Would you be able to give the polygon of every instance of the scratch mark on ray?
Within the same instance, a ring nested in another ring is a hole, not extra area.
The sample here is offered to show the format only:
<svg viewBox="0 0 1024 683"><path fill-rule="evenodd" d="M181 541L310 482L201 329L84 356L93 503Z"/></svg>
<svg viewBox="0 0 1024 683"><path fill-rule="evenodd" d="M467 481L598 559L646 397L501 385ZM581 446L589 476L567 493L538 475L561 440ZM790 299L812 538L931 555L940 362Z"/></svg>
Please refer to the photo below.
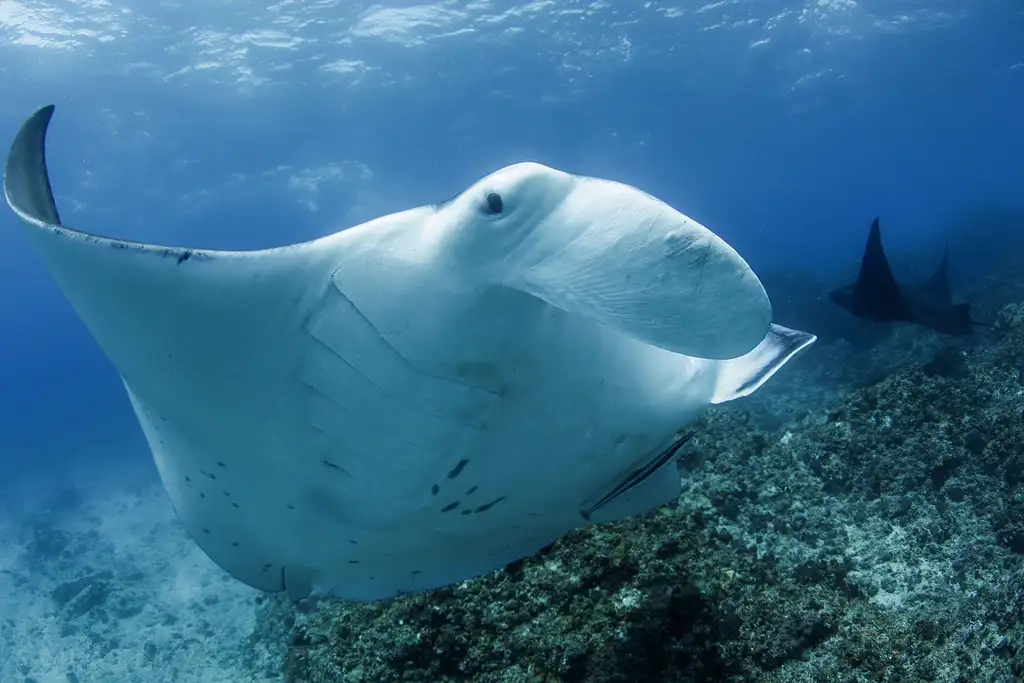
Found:
<svg viewBox="0 0 1024 683"><path fill-rule="evenodd" d="M353 413L334 399L316 387L303 380L299 380L301 384L314 393L320 396L349 416L355 421L360 421ZM339 438L325 431L321 428L310 421L309 426L332 442L339 445L341 449L355 456L359 453L350 448ZM420 444L415 443L403 437L402 442L408 445L425 452L430 452L430 449Z"/></svg>
<svg viewBox="0 0 1024 683"><path fill-rule="evenodd" d="M378 391L387 399L405 407L433 417L443 422L453 421L476 431L483 431L482 425L451 417L438 414L422 407L403 400L398 396L388 391L361 373L343 356L326 342L315 335L304 325L303 329L308 333L309 337L340 360L365 382ZM301 382L337 405L335 401L323 391L304 380L300 379ZM410 369L417 373L432 377L423 373L413 366L409 365Z"/></svg>
<svg viewBox="0 0 1024 683"><path fill-rule="evenodd" d="M498 398L502 396L500 392L460 381L456 379L434 374L421 369L406 358L382 335L373 323L345 294L334 281L333 274L331 281L324 293L325 298L331 290L343 299L355 314L359 316L369 327L386 348L402 363L415 372L442 383L459 386L473 391L488 394ZM308 318L303 328L312 335L306 324L308 324Z"/></svg>
<svg viewBox="0 0 1024 683"><path fill-rule="evenodd" d="M699 294L705 267L710 256L711 244L709 243L706 247L703 255L697 259L697 263L700 267L695 292Z"/></svg>
<svg viewBox="0 0 1024 683"><path fill-rule="evenodd" d="M341 472L349 476L352 476L349 472L342 467L335 463L328 460L324 459L323 464L328 467Z"/></svg>

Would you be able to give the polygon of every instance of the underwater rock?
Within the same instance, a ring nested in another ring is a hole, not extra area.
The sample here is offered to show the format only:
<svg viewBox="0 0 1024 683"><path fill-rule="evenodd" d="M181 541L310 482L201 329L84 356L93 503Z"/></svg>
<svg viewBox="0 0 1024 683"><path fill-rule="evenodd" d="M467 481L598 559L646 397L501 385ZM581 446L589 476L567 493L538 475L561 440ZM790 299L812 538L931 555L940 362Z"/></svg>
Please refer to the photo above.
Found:
<svg viewBox="0 0 1024 683"><path fill-rule="evenodd" d="M73 619L104 603L111 592L110 580L113 575L108 571L94 573L74 580L61 583L53 589L51 596L65 619Z"/></svg>
<svg viewBox="0 0 1024 683"><path fill-rule="evenodd" d="M143 596L136 593L121 590L111 596L107 606L107 610L111 616L117 619L129 619L138 615L144 610L145 604Z"/></svg>
<svg viewBox="0 0 1024 683"><path fill-rule="evenodd" d="M968 375L967 355L963 350L952 346L944 346L935 353L931 361L923 366L924 373L930 376L940 376L952 379L962 379Z"/></svg>
<svg viewBox="0 0 1024 683"><path fill-rule="evenodd" d="M74 619L83 615L95 608L103 604L106 600L110 593L110 588L108 584L104 583L92 583L87 586L66 604L63 614L65 619Z"/></svg>

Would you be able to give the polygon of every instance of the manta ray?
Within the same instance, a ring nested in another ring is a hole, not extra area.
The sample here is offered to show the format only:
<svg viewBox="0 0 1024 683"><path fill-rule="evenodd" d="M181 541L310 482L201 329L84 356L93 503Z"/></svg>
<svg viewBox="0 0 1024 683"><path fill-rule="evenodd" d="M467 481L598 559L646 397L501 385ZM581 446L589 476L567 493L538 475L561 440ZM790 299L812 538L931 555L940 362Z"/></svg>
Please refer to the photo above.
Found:
<svg viewBox="0 0 1024 683"><path fill-rule="evenodd" d="M674 463L688 435L684 427L706 407L751 394L816 337L774 324L768 295L746 262L712 231L642 191L613 181L574 175L527 161L490 174L447 202L405 210L311 241L259 251L221 251L137 243L65 227L54 204L44 146L54 107L46 105L26 120L12 144L4 173L4 194L55 280L120 375L174 509L188 534L215 563L246 585L300 599L314 595L367 602L448 585L492 571L535 552L574 529L642 513L677 499L681 481Z"/></svg>
<svg viewBox="0 0 1024 683"><path fill-rule="evenodd" d="M951 336L971 335L975 325L987 325L971 319L970 303L953 304L948 275L948 246L937 269L926 282L914 284L896 282L883 249L878 217L872 223L857 279L854 283L830 292L830 300L857 317L878 322L909 322Z"/></svg>

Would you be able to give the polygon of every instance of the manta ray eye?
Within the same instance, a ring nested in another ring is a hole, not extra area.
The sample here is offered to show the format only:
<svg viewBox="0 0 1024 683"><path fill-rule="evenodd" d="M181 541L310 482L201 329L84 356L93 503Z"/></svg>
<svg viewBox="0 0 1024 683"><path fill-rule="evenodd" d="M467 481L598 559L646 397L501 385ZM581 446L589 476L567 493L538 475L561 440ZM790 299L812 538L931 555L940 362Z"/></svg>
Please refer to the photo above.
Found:
<svg viewBox="0 0 1024 683"><path fill-rule="evenodd" d="M485 209L488 214L498 214L502 213L504 206L502 198L500 194L493 192L491 192L486 195L486 205Z"/></svg>

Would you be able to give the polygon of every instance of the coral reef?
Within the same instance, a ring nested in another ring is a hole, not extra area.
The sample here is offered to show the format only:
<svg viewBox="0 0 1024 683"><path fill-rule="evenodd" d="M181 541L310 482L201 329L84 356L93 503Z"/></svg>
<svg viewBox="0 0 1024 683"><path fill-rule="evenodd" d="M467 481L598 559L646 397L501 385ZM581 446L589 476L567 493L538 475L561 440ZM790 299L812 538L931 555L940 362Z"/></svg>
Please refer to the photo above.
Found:
<svg viewBox="0 0 1024 683"><path fill-rule="evenodd" d="M1024 674L1024 305L1003 307L996 324L1012 332L988 331L957 343L913 328L899 328L870 350L859 350L840 336L809 351L807 360L783 371L770 389L735 405L712 410L695 425L698 434L681 466L684 488L678 503L637 518L572 533L542 553L475 580L424 594L368 605L326 601L297 609L281 597L264 603L262 622L291 630L285 677L291 683L491 681L505 683L602 683L646 681L1013 681Z"/></svg>

